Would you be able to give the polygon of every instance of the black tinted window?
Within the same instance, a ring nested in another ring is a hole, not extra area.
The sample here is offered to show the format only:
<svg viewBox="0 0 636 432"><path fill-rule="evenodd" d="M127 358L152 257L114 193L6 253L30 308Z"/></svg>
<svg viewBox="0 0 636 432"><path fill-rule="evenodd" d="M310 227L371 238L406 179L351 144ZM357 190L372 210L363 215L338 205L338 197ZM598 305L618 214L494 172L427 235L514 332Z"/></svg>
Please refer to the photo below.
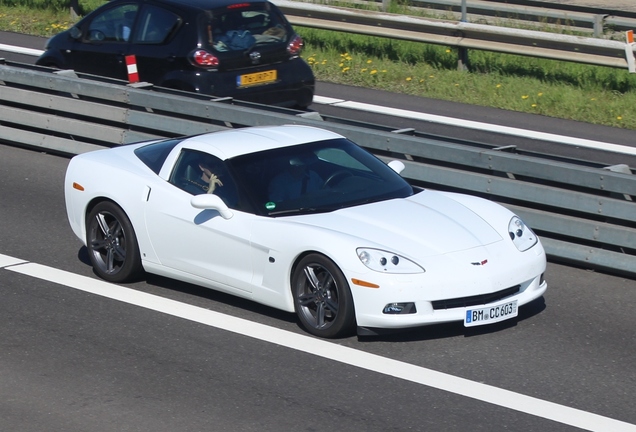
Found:
<svg viewBox="0 0 636 432"><path fill-rule="evenodd" d="M325 212L366 203L410 196L413 192L412 187L394 171L381 161L347 139L336 139L325 141L275 149L237 157L230 160L235 177L249 195L259 214L275 216L313 212Z"/></svg>
<svg viewBox="0 0 636 432"><path fill-rule="evenodd" d="M212 155L194 150L183 149L170 177L169 182L181 189L193 195L204 194L214 194L218 196L231 208L237 208L239 198L235 184L226 167L224 162Z"/></svg>
<svg viewBox="0 0 636 432"><path fill-rule="evenodd" d="M86 37L87 41L114 42L125 42L129 40L134 21L138 8L136 4L126 4L110 9L94 17L89 25Z"/></svg>
<svg viewBox="0 0 636 432"><path fill-rule="evenodd" d="M181 142L181 139L173 139L171 140L161 141L144 146L134 150L137 157L153 171L157 174L159 173L169 153L175 146Z"/></svg>
<svg viewBox="0 0 636 432"><path fill-rule="evenodd" d="M204 26L208 45L219 52L244 50L254 46L276 44L286 41L291 32L291 30L286 21L277 9L272 8L269 4L247 4L241 8L231 7L221 10L216 10L206 15Z"/></svg>
<svg viewBox="0 0 636 432"><path fill-rule="evenodd" d="M181 22L181 18L170 11L154 6L148 5L142 11L137 25L135 30L135 34L133 40L136 43L151 44L159 44L167 41L179 26Z"/></svg>

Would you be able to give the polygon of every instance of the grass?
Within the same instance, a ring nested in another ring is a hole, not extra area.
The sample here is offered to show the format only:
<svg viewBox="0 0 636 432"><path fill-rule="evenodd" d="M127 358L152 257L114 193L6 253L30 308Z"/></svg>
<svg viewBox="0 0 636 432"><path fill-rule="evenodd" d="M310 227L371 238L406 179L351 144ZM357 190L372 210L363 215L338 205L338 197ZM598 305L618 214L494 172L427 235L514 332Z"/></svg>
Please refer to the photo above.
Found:
<svg viewBox="0 0 636 432"><path fill-rule="evenodd" d="M379 89L395 92L580 121L629 129L636 129L636 115L632 114L636 101L636 74L629 74L627 70L470 50L470 71L457 71L457 51L447 47L299 27L295 28L305 41L304 58L312 67L318 80L323 81ZM71 26L70 2L59 0L0 0L0 30L11 31L43 36L50 36ZM80 10L85 13L105 2L98 0L79 1Z"/></svg>

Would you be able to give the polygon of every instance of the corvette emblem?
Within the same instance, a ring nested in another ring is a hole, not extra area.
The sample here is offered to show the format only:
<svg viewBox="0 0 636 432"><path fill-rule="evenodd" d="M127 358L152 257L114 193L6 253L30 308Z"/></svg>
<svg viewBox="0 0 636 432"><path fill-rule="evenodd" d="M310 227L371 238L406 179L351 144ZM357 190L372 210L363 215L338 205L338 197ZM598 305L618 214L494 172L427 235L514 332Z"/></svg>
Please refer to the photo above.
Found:
<svg viewBox="0 0 636 432"><path fill-rule="evenodd" d="M475 266L482 266L488 263L488 259L476 262L472 262L471 264Z"/></svg>

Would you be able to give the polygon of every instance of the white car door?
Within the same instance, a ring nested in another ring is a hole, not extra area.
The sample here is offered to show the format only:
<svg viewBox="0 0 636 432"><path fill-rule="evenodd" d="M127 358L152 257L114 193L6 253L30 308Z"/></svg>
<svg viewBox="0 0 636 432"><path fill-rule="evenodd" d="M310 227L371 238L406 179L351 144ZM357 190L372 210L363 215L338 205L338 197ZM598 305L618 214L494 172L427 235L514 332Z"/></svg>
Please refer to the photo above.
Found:
<svg viewBox="0 0 636 432"><path fill-rule="evenodd" d="M232 219L225 219L215 210L203 210L192 207L191 202L193 195L166 182L165 187L155 187L150 193L145 209L146 227L156 255L163 266L204 278L212 282L232 287L226 290L244 296L252 291L251 284L253 272L251 260L252 255L250 237L253 215L234 210Z"/></svg>

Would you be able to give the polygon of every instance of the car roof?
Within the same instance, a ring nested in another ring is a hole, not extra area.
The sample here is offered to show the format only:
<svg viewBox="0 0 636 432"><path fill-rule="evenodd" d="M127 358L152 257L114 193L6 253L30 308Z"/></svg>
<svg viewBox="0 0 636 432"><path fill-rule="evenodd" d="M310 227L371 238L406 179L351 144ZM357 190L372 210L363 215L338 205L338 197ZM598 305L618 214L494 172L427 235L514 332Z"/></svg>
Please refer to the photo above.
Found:
<svg viewBox="0 0 636 432"><path fill-rule="evenodd" d="M215 9L221 7L225 7L233 4L246 3L266 3L267 0L201 0L153 0L154 2L159 3L163 3L169 5L173 5L186 8L206 10Z"/></svg>
<svg viewBox="0 0 636 432"><path fill-rule="evenodd" d="M331 139L343 138L343 136L333 132L315 127L296 125L285 125L281 126L273 126L251 127L209 133L186 138L181 143L181 147L212 153L223 160L246 154L254 153L266 150Z"/></svg>

